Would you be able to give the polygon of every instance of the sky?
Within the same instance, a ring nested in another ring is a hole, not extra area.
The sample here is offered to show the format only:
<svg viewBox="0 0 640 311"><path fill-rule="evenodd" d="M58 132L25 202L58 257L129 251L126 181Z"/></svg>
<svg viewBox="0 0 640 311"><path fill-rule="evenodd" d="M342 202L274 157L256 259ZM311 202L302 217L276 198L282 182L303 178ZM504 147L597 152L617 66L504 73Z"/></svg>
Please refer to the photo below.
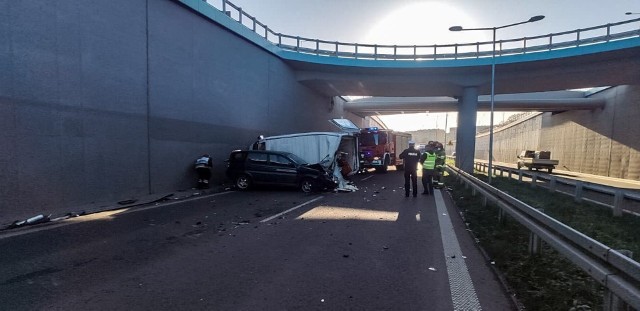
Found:
<svg viewBox="0 0 640 311"><path fill-rule="evenodd" d="M640 17L640 15L625 15L625 12L640 12L640 0L441 0L437 1L395 0L230 0L236 5L277 33L346 43L414 45L465 43L491 40L491 31L452 32L447 29L452 26L461 26L465 28L497 27L527 20L532 16L545 15L545 20L497 30L497 40L549 34L602 25ZM416 130L423 127L430 128L444 128L444 118L448 120L447 127L456 126L456 114L422 113L423 114L383 117L383 121L391 128L404 131ZM478 125L489 125L489 117L487 113L478 113ZM509 117L509 113L495 112L494 117L495 124ZM222 0L207 0L212 4Z"/></svg>

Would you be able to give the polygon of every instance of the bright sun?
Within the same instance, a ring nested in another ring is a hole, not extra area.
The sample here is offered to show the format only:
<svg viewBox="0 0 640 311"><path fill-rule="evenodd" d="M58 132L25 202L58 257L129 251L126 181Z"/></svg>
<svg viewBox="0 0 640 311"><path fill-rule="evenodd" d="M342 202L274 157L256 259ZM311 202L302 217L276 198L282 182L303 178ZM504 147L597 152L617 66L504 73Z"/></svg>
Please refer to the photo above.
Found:
<svg viewBox="0 0 640 311"><path fill-rule="evenodd" d="M377 22L363 38L360 43L390 45L422 45L468 43L491 40L491 32L450 32L448 27L460 25L464 27L479 27L473 18L462 10L442 2L429 1L407 4L392 11ZM435 113L423 114L411 114L387 116L380 116L390 128L403 131L431 128L448 128L457 126L456 114ZM478 115L479 121L483 117Z"/></svg>
<svg viewBox="0 0 640 311"><path fill-rule="evenodd" d="M419 2L405 5L391 12L376 23L364 38L363 43L399 45L421 45L442 44L465 43L490 40L490 34L484 34L480 32L463 32L453 33L447 29L452 26L461 25L471 27L475 24L473 19L462 10L441 2Z"/></svg>

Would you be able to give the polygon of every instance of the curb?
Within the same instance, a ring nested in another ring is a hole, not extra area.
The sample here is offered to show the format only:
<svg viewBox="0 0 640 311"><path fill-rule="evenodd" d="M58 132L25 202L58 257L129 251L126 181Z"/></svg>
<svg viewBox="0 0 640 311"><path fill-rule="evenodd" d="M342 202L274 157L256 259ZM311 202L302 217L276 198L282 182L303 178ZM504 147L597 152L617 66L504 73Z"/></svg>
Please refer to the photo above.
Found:
<svg viewBox="0 0 640 311"><path fill-rule="evenodd" d="M0 234L11 231L29 228L39 227L69 219L97 213L142 206L161 202L194 199L213 194L229 191L231 189L223 185L212 189L195 189L195 188L168 193L152 195L147 195L142 199L129 199L107 204L96 207L92 207L84 208L80 207L71 211L67 212L52 214L40 214L21 220L17 220L7 224L0 224Z"/></svg>

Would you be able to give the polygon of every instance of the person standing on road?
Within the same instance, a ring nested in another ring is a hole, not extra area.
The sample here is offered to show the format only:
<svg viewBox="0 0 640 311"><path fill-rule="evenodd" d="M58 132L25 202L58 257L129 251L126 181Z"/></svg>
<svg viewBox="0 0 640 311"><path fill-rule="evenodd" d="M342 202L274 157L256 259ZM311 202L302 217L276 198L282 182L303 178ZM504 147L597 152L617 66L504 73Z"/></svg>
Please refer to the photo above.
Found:
<svg viewBox="0 0 640 311"><path fill-rule="evenodd" d="M437 155L435 153L434 146L432 142L430 142L426 147L425 151L422 155L420 162L422 165L422 182L424 190L422 194L427 195L433 195L434 192L433 187L433 177L436 172L435 171Z"/></svg>
<svg viewBox="0 0 640 311"><path fill-rule="evenodd" d="M404 160L404 181L405 197L409 197L410 191L410 180L411 182L413 191L413 196L416 197L417 195L417 165L420 159L420 152L415 147L415 142L409 140L409 147L402 152L399 156L399 158Z"/></svg>
<svg viewBox="0 0 640 311"><path fill-rule="evenodd" d="M197 173L198 177L198 188L201 189L209 188L209 183L211 176L212 160L208 153L204 155L197 159L195 163L195 169Z"/></svg>
<svg viewBox="0 0 640 311"><path fill-rule="evenodd" d="M434 142L435 151L436 157L435 174L434 178L437 184L436 187L441 188L442 186L442 177L444 173L444 169L446 160L446 154L442 143L438 142Z"/></svg>

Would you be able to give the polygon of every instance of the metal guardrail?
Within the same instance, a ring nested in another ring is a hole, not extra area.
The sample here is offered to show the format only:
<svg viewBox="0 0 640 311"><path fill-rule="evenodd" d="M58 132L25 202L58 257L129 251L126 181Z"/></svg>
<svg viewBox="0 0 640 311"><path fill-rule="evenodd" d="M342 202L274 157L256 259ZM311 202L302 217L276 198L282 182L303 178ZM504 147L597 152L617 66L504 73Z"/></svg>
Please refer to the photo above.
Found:
<svg viewBox="0 0 640 311"><path fill-rule="evenodd" d="M221 11L234 20L283 50L320 56L359 59L408 61L492 58L493 41L470 43L435 45L392 45L348 43L308 38L278 33L256 19L228 0L210 0L205 2ZM613 41L640 37L640 18L625 21L545 35L496 41L496 56L518 55L530 53L551 51L603 43L607 43Z"/></svg>
<svg viewBox="0 0 640 311"><path fill-rule="evenodd" d="M530 231L583 270L612 293L636 309L640 309L640 263L605 245L554 219L534 208L463 171L451 166L446 166L449 172L456 175L460 182L465 183L470 186L490 201L495 203L501 210L507 213Z"/></svg>
<svg viewBox="0 0 640 311"><path fill-rule="evenodd" d="M624 209L625 204L624 199L640 202L640 193L636 191L631 191L613 187L560 177L553 175L542 174L532 171L526 171L504 166L494 165L493 170L494 176L503 176L503 172L508 172L510 179L514 172L518 176L518 180L522 182L522 177L526 176L532 179L532 183L537 183L538 180L548 181L548 187L550 191L557 192L573 196L577 201L585 200L600 205L608 207L613 209L615 215L619 216L624 212L630 213L638 215L637 213ZM588 190L613 196L613 204L609 204L594 200L584 198L583 190ZM559 191L556 187L557 184L563 184L574 188L574 192L570 193ZM476 170L483 172L488 171L488 164L481 162L475 162L474 165Z"/></svg>

